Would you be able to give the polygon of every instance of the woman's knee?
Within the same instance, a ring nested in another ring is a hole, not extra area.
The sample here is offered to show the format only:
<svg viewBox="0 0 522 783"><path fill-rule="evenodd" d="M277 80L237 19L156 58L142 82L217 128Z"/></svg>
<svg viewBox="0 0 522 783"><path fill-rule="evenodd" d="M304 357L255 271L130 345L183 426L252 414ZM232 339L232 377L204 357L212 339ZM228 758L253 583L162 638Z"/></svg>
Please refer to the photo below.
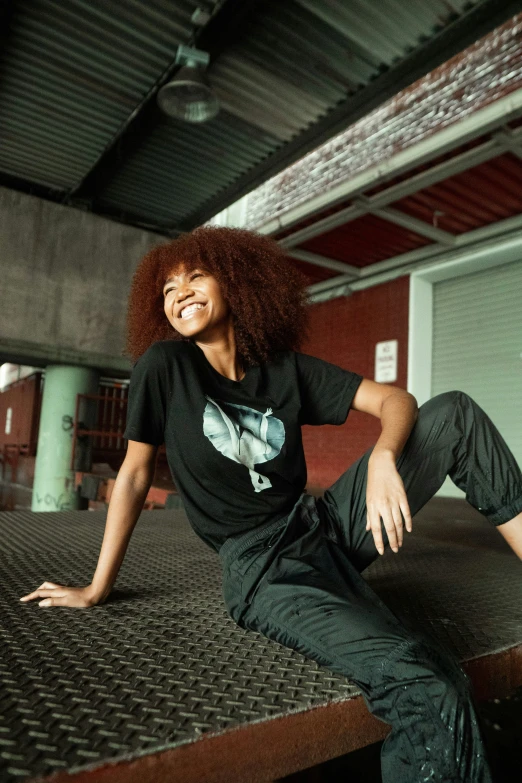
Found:
<svg viewBox="0 0 522 783"><path fill-rule="evenodd" d="M437 421L441 420L446 421L455 419L457 410L461 409L462 403L470 397L464 392L460 390L451 390L435 395L419 407L419 417L430 417Z"/></svg>
<svg viewBox="0 0 522 783"><path fill-rule="evenodd" d="M411 638L398 645L390 654L383 659L379 668L379 674L383 682L399 684L405 686L409 683L424 683L427 687L435 685L435 689L443 687L447 694L456 697L468 697L471 692L471 685L468 677L456 661L449 654L438 649L436 645L428 646L423 640Z"/></svg>
<svg viewBox="0 0 522 783"><path fill-rule="evenodd" d="M467 396L466 393L460 390L452 390L443 392L433 396L425 403L419 407L423 408L423 407L431 404L431 407L436 407L441 409L445 408L452 409L461 401L464 396Z"/></svg>

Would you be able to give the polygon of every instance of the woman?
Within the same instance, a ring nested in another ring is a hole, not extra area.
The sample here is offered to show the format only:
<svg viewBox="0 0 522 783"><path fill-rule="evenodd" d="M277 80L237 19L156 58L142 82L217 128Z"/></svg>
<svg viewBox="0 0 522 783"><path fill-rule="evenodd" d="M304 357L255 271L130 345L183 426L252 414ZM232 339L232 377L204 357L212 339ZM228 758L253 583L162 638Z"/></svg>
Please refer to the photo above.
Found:
<svg viewBox="0 0 522 783"><path fill-rule="evenodd" d="M305 282L272 239L239 229L203 227L148 252L134 274L129 302L127 351L135 361L131 377L127 424L128 449L111 498L99 561L91 585L80 589L47 582L23 599L44 598L43 605L88 607L105 600L115 580L154 473L157 448L164 441L170 468L193 530L220 555L223 568L223 588L227 611L236 623L294 649L358 683L370 711L393 727L381 748L384 783L418 783L422 781L491 781L466 675L450 657L407 630L370 588L360 573L389 545L397 553L403 543L403 527L412 530L412 516L434 495L449 474L471 504L502 532L522 557L522 474L507 446L488 417L470 397L458 390L438 395L417 409L415 399L404 390L375 382L296 350L307 329ZM351 408L381 417L382 432L377 444L348 469L318 501L305 492L306 472L300 425L343 424Z"/></svg>

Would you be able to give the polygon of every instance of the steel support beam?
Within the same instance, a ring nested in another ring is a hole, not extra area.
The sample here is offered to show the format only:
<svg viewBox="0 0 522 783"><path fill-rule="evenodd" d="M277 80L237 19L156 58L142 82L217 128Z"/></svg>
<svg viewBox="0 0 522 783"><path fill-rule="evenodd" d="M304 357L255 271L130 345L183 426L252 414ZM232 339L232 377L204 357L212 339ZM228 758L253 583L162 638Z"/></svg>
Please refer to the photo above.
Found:
<svg viewBox="0 0 522 783"><path fill-rule="evenodd" d="M335 213L317 221L284 237L280 242L283 247L292 248L302 243L371 212L381 211L382 218L387 219L389 205L421 190L498 156L508 149L510 151L522 143L522 127L509 134L509 148L505 142L505 136L501 134L479 145L383 190L372 197L367 197L362 193L354 194L353 203ZM404 215L404 220L398 210L391 210L390 217L396 218L391 222L398 222L399 215L403 225L408 216ZM419 221L425 232L433 227ZM452 234L442 233L448 244ZM375 183L368 182L367 187L375 187ZM438 242L442 237L434 237Z"/></svg>
<svg viewBox="0 0 522 783"><path fill-rule="evenodd" d="M452 248L435 244L402 254L370 265L361 269L359 278L355 280L344 274L312 285L307 288L313 302L328 300L342 295L346 295L354 291L379 285L411 272L428 262L438 258L445 259L448 254L458 253L462 250L480 243L511 235L516 236L522 233L522 214L498 222L491 225L470 231L455 238L455 243Z"/></svg>

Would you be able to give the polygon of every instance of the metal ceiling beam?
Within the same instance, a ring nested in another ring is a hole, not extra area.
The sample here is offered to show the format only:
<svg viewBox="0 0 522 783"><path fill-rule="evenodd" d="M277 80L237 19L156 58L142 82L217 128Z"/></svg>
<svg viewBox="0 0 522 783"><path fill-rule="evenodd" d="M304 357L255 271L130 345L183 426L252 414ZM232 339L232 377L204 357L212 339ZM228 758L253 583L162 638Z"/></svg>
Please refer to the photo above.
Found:
<svg viewBox="0 0 522 783"><path fill-rule="evenodd" d="M87 175L66 194L66 203L73 205L76 200L91 200L94 204L101 195L115 174L151 134L160 122L165 121L165 116L158 107L156 100L157 93L161 86L170 80L181 66L176 64L174 50L172 61L148 92L101 154ZM192 39L185 44L208 52L210 56L210 65L229 46L242 35L254 12L260 4L267 0L227 0L205 26L193 34Z"/></svg>
<svg viewBox="0 0 522 783"><path fill-rule="evenodd" d="M415 193L500 155L507 149L511 151L522 143L522 127L509 133L509 146L507 146L504 135L494 134L493 138L477 146L470 149L383 190L371 197L367 197L360 193L354 199L354 203L303 228L299 229L279 240L279 244L286 248L293 247L354 220L372 211L382 210L384 219L388 210L388 205ZM367 187L375 187L375 183L369 183Z"/></svg>
<svg viewBox="0 0 522 783"><path fill-rule="evenodd" d="M358 196L353 203L360 204L363 209L366 208L367 213L381 218L386 221L413 231L417 234L432 239L437 242L451 246L454 242L454 235L424 221L399 210L389 207L380 208L372 205L371 199L364 196Z"/></svg>
<svg viewBox="0 0 522 783"><path fill-rule="evenodd" d="M509 128L503 128L492 136L500 147L514 154L519 158L522 159L522 135L520 132L518 135Z"/></svg>
<svg viewBox="0 0 522 783"><path fill-rule="evenodd" d="M308 251L296 248L288 252L287 255L301 261L333 270L350 275L356 278L360 275L360 269L352 265Z"/></svg>
<svg viewBox="0 0 522 783"><path fill-rule="evenodd" d="M358 280L352 280L343 274L308 286L307 291L311 297L310 302L318 302L333 298L384 283L410 273L426 265L429 260L433 261L437 259L446 260L450 257L455 257L463 249L485 241L492 240L503 235L520 236L522 231L522 214L467 232L457 236L453 248L448 248L435 243L431 245L401 254L367 266L361 269Z"/></svg>
<svg viewBox="0 0 522 783"><path fill-rule="evenodd" d="M219 212L335 135L340 132L402 90L472 44L522 10L520 0L501 2L497 0L485 0L481 4L471 9L410 56L378 77L366 87L342 102L317 123L278 150L237 180L234 184L206 202L204 208L194 213L179 227L183 230L189 230L205 222Z"/></svg>
<svg viewBox="0 0 522 783"><path fill-rule="evenodd" d="M360 279L381 273L385 269L405 268L420 260L440 254L445 247L458 247L519 227L522 220L521 215L459 235L453 235L385 205L454 175L501 154L505 151L510 151L522 158L522 127L515 130L505 126L492 134L492 138L480 145L441 163L370 197L361 194L355 198L352 205L279 241L282 247L288 248L288 255L313 263L315 255L292 245L295 241L301 242L345 224L365 214L376 214L384 219L410 229L434 240L433 244L360 268L354 267ZM350 290L351 269L348 273L309 286L309 292L316 295L315 301L346 295ZM330 259L320 256L322 266L329 266ZM337 264L342 262L332 261Z"/></svg>

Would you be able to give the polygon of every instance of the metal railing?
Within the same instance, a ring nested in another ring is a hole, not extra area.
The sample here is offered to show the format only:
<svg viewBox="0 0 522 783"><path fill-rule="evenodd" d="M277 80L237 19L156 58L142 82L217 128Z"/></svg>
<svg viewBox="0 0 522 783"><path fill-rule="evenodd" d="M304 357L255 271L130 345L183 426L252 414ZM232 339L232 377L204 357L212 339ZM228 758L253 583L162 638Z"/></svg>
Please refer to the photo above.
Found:
<svg viewBox="0 0 522 783"><path fill-rule="evenodd" d="M104 394L77 394L74 418L72 424L73 440L70 466L72 470L90 470L93 450L101 450L111 452L123 452L125 448L125 440L123 436L126 422L127 401L127 388L111 386L107 387Z"/></svg>

